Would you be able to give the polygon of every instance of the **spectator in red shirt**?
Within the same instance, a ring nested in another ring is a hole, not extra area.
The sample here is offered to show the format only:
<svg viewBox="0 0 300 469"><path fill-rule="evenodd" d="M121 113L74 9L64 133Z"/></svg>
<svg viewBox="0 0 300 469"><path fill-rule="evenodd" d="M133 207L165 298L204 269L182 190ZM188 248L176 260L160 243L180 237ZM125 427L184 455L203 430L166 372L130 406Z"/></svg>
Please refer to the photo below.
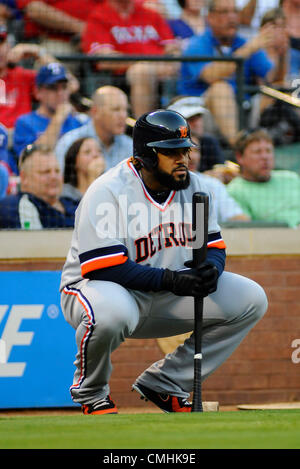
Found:
<svg viewBox="0 0 300 469"><path fill-rule="evenodd" d="M31 69L26 69L16 64L24 58L32 57L41 65L54 61L54 58L43 51L40 46L33 44L19 44L12 48L7 39L7 32L5 27L1 26L0 29L0 122L7 128L9 132L13 130L17 118L21 115L32 111L32 102L35 83L36 71Z"/></svg>
<svg viewBox="0 0 300 469"><path fill-rule="evenodd" d="M16 0L17 5L24 13L24 22L25 26L24 31L24 40L37 40L37 38L42 38L40 44L50 53L54 55L69 55L77 51L78 40L84 27L87 17L94 8L99 4L99 0L40 0L36 1L28 0Z"/></svg>
<svg viewBox="0 0 300 469"><path fill-rule="evenodd" d="M165 18L152 9L147 9L135 0L106 0L94 9L88 18L86 26L82 34L82 50L88 54L112 56L121 55L168 55L178 52L177 42ZM97 70L109 69L115 74L126 74L126 78L130 87L132 112L135 117L156 107L157 89L158 82L165 78L176 75L177 65L173 62L144 62L140 61L129 65L125 63L110 62L99 62L96 66Z"/></svg>

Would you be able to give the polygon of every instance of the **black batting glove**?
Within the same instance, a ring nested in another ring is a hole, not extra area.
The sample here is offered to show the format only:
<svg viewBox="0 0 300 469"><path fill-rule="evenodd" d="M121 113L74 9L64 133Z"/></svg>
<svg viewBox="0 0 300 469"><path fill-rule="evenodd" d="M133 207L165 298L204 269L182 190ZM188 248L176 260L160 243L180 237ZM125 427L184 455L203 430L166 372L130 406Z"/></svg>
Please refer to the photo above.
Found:
<svg viewBox="0 0 300 469"><path fill-rule="evenodd" d="M217 267L212 263L210 262L205 262L195 269L197 272L198 277L201 279L202 287L202 288L204 292L204 296L207 296L212 293L216 291L219 274Z"/></svg>
<svg viewBox="0 0 300 469"><path fill-rule="evenodd" d="M209 262L207 262L196 268L189 268L184 270L176 271L165 269L162 281L162 289L169 291L178 296L182 296L205 297L217 290L218 271L215 265Z"/></svg>

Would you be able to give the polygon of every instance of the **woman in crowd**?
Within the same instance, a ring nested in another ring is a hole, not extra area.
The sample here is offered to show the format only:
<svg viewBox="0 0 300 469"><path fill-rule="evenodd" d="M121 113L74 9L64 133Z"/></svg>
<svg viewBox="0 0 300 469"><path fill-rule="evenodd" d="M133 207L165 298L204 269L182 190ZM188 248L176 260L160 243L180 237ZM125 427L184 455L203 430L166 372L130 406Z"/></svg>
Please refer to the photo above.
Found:
<svg viewBox="0 0 300 469"><path fill-rule="evenodd" d="M66 154L64 173L64 184L63 195L65 196L79 201L91 183L105 171L105 161L99 145L96 139L88 137L84 137L77 140L72 144Z"/></svg>

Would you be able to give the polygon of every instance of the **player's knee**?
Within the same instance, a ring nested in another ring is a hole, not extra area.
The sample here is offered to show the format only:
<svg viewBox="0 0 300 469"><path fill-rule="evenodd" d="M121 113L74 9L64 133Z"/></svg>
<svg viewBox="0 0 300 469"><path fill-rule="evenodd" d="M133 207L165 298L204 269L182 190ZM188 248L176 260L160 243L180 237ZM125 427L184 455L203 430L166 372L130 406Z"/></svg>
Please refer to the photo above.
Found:
<svg viewBox="0 0 300 469"><path fill-rule="evenodd" d="M221 301L221 306L224 316L228 321L235 320L246 320L254 323L260 320L264 315L267 310L268 302L266 294L263 288L253 280L233 273L224 272L224 274L220 277L217 292L212 295L212 300ZM225 298L223 292L226 292Z"/></svg>
<svg viewBox="0 0 300 469"><path fill-rule="evenodd" d="M125 336L130 335L135 328L139 319L139 315L138 308L133 298L126 289L119 285L109 282L105 282L105 288L102 289L95 301L94 299L95 322L94 327L101 331L101 336L106 337L111 337L116 334L125 334ZM103 290L105 293L103 296Z"/></svg>
<svg viewBox="0 0 300 469"><path fill-rule="evenodd" d="M253 290L255 300L254 301L254 313L257 319L258 320L259 320L263 317L267 310L268 306L268 300L266 294L264 290L261 286L254 282L253 283Z"/></svg>
<svg viewBox="0 0 300 469"><path fill-rule="evenodd" d="M132 321L129 315L125 314L125 312L121 307L119 311L117 311L111 308L107 311L107 315L101 315L101 317L96 320L94 327L99 331L101 336L105 339L109 340L115 336L121 336L125 337L129 335L132 327Z"/></svg>
<svg viewBox="0 0 300 469"><path fill-rule="evenodd" d="M243 312L242 316L247 317L254 323L258 322L263 317L267 310L268 304L267 296L264 290L260 285L253 281L248 279L248 283L247 288L243 295Z"/></svg>

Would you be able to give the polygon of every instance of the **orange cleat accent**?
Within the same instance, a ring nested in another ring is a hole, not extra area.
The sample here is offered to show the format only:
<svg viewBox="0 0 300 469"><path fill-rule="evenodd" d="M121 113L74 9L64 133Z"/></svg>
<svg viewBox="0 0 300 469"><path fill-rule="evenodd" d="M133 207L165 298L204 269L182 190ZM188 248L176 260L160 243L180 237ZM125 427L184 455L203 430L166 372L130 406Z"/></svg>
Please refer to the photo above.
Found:
<svg viewBox="0 0 300 469"><path fill-rule="evenodd" d="M81 408L84 415L89 415L118 414L118 410L116 406L109 396L107 396L107 397L96 402L91 404L83 404Z"/></svg>

